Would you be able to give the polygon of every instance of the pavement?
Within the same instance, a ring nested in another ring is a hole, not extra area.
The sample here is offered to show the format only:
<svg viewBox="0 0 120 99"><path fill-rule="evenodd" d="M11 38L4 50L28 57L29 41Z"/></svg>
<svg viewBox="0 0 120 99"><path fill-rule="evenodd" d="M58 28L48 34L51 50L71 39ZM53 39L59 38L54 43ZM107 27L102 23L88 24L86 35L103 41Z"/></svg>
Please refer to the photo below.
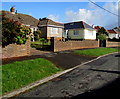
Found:
<svg viewBox="0 0 120 99"><path fill-rule="evenodd" d="M85 99L91 98L93 99L104 98L104 96L114 96L114 99L117 99L117 96L120 96L119 94L120 86L120 69L119 64L120 54L116 53L116 54L107 55L107 56L100 58L99 59L81 66L79 68L79 66L75 69L71 71L49 81L30 90L18 95L19 96L13 97L13 99L24 98L24 97L31 98L31 99L37 97L40 99L43 98L55 98L53 99L60 98L76 98Z"/></svg>

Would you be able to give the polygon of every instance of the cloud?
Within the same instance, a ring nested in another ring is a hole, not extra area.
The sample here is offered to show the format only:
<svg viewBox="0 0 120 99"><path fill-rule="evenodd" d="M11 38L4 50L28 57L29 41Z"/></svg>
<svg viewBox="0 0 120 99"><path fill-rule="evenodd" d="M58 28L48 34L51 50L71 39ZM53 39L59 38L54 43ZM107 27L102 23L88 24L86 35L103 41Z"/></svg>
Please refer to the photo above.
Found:
<svg viewBox="0 0 120 99"><path fill-rule="evenodd" d="M49 17L48 18L54 21L58 21L59 17L60 16L56 15L51 14L47 16Z"/></svg>
<svg viewBox="0 0 120 99"><path fill-rule="evenodd" d="M109 13L98 7L94 5L89 3L88 5L89 9L90 10L86 9L78 9L78 11L68 10L66 11L65 15L65 19L67 22L78 21L83 21L91 25L93 24L96 25L104 26L106 28L112 28L118 25L118 17ZM118 3L106 2L108 3L105 3L103 7L108 10L116 14L118 14Z"/></svg>

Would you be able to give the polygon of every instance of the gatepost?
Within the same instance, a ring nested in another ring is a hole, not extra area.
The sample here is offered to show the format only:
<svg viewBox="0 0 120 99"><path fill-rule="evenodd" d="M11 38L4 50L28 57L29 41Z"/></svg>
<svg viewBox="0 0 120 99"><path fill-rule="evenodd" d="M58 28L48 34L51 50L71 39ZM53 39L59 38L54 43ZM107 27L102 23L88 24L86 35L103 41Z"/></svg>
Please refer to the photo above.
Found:
<svg viewBox="0 0 120 99"><path fill-rule="evenodd" d="M51 45L51 51L55 52L54 51L54 37L51 37L50 41Z"/></svg>

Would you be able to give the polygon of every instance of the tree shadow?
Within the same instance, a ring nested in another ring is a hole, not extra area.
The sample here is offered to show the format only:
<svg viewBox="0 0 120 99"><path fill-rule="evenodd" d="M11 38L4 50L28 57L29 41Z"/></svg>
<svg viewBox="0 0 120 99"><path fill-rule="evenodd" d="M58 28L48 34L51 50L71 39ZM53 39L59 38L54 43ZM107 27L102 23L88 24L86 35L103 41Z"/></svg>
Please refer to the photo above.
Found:
<svg viewBox="0 0 120 99"><path fill-rule="evenodd" d="M100 88L87 92L86 92L82 94L80 94L76 96L71 97L71 99L101 99L106 97L106 99L110 97L115 97L112 99L118 99L119 96L120 98L120 76L118 76L118 78L111 82L107 84ZM106 72L111 73L120 74L120 71L114 71L100 70L90 69L90 70L102 72Z"/></svg>
<svg viewBox="0 0 120 99"><path fill-rule="evenodd" d="M115 57L120 57L120 53L119 55L115 55Z"/></svg>
<svg viewBox="0 0 120 99"><path fill-rule="evenodd" d="M92 69L88 69L93 71L104 72L111 73L120 74L120 71L116 71L104 70Z"/></svg>

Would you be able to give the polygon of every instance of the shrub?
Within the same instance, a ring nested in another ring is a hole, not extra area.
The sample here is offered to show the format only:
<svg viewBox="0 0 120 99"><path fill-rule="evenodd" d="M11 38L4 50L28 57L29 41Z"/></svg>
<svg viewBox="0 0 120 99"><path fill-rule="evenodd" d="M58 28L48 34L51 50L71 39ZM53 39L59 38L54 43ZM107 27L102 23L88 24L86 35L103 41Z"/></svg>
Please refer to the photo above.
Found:
<svg viewBox="0 0 120 99"><path fill-rule="evenodd" d="M34 40L36 41L40 39L41 35L41 31L39 30L33 32L34 36Z"/></svg>
<svg viewBox="0 0 120 99"><path fill-rule="evenodd" d="M97 39L101 40L102 41L106 40L108 35L108 34L104 28L103 26L98 32L97 35Z"/></svg>
<svg viewBox="0 0 120 99"><path fill-rule="evenodd" d="M17 21L15 21L5 17L6 16L2 15L2 45L3 47L10 44L15 43L20 44L24 44L28 38L28 34L29 35L31 31L29 27L23 25Z"/></svg>
<svg viewBox="0 0 120 99"><path fill-rule="evenodd" d="M106 40L107 38L108 37L104 34L100 34L97 36L97 40L98 39L102 41Z"/></svg>

